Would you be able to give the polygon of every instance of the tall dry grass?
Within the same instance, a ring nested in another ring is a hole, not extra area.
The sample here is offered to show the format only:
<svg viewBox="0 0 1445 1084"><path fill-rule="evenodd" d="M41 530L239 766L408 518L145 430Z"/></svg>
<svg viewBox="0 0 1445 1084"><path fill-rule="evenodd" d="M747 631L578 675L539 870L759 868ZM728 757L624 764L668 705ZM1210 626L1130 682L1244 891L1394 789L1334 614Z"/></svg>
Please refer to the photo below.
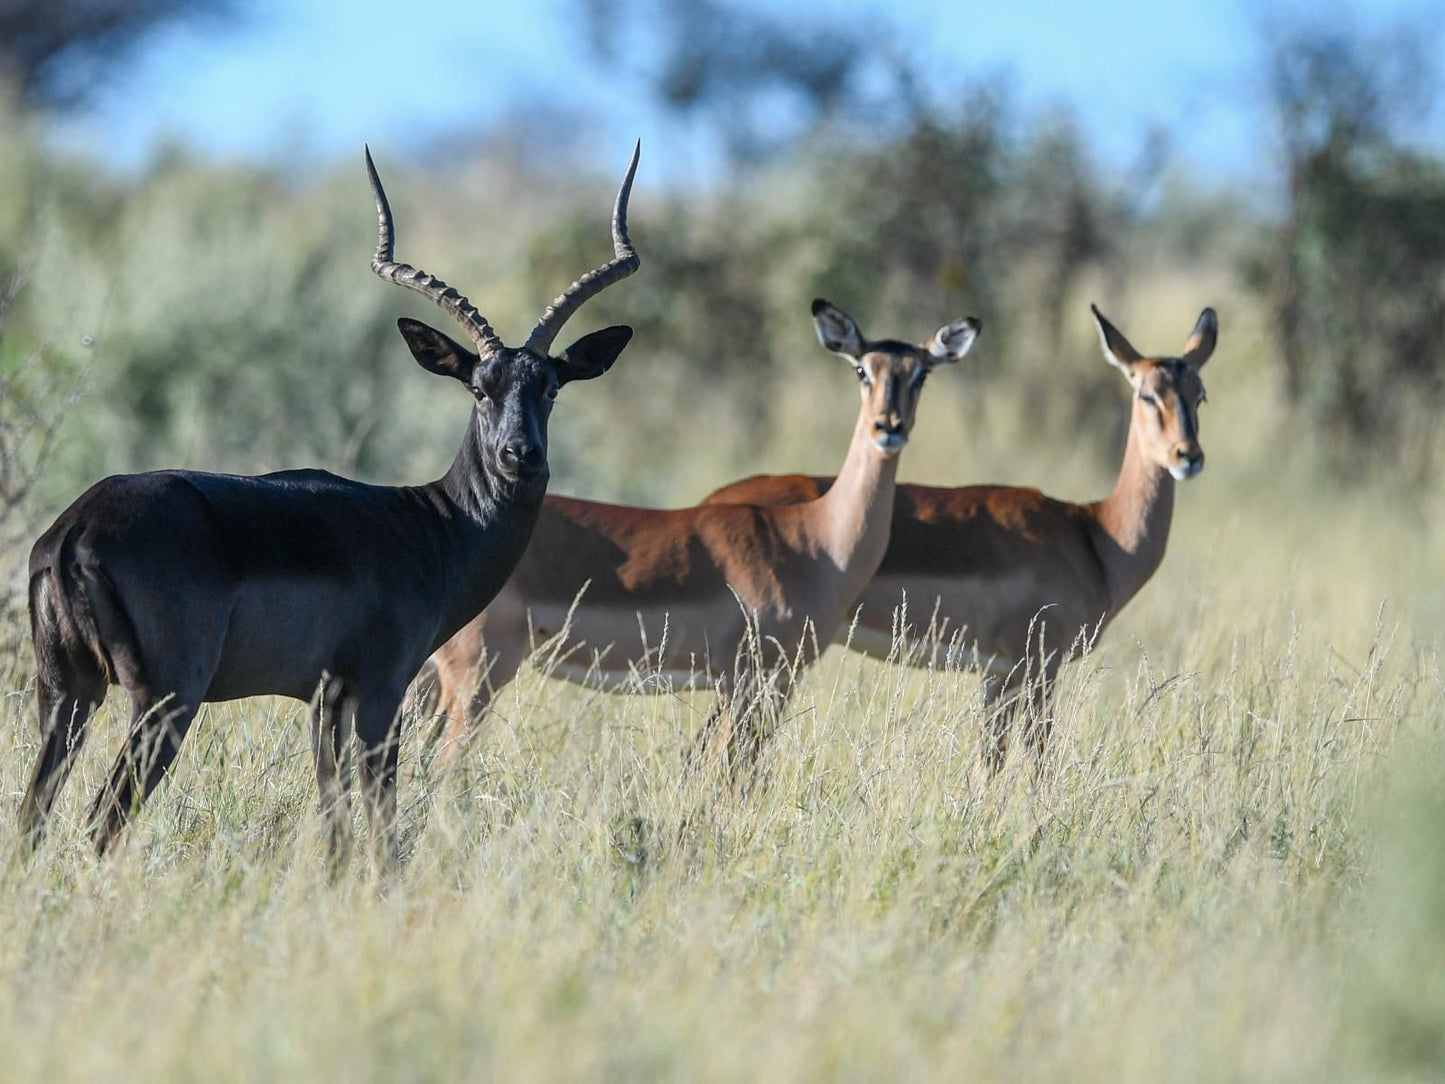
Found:
<svg viewBox="0 0 1445 1084"><path fill-rule="evenodd" d="M1156 579L1060 687L1056 755L1041 775L1019 760L993 781L978 773L981 697L971 676L891 667L834 649L800 687L758 782L745 797L679 783L683 753L709 698L596 694L529 672L506 690L484 735L456 771L440 772L412 737L402 775L404 868L382 884L359 862L330 884L318 835L302 707L270 700L207 707L172 776L112 858L92 860L77 822L122 734L123 712L106 707L42 854L1 880L0 1062L15 1079L172 1078L823 1078L1343 1079L1439 1073L1444 870L1438 840L1445 729L1438 655L1438 506L1394 507L1388 491L1327 493L1270 423L1279 416L1249 371L1250 331L1223 305L1225 338L1208 371L1207 472L1180 493L1171 551ZM0 765L4 793L18 797L35 741L23 632L11 621ZM1005 473L1052 461L1051 489L1089 496L1109 473L1065 449L1031 446L989 464ZM931 402L909 464L921 473L961 480L975 471L935 451L951 442L966 455L971 436L945 432L946 404ZM1128 331L1147 347L1195 315L1174 298Z"/></svg>
<svg viewBox="0 0 1445 1084"><path fill-rule="evenodd" d="M931 382L902 476L946 484L1003 480L1082 500L1107 490L1122 446L1126 399L1098 356L1085 305L1096 299L1144 351L1175 350L1206 303L1223 318L1202 426L1208 469L1180 492L1169 555L1154 581L1060 685L1056 754L1042 774L1017 761L993 781L977 772L982 706L974 677L887 667L834 649L800 686L758 781L745 797L680 783L682 758L709 696L603 696L527 673L507 689L477 745L454 771L439 771L411 733L402 774L404 867L382 884L359 862L334 884L324 874L302 706L265 700L206 708L171 775L115 855L95 862L78 824L125 726L123 704L106 705L41 854L0 874L0 1065L11 1079L822 1078L1347 1079L1441 1074L1445 869L1438 843L1445 728L1438 657L1445 606L1441 489L1397 489L1387 475L1342 491L1315 468L1322 449L1277 400L1266 317L1223 258L1139 251L1124 290L1084 280L1060 351L1024 316L988 326L974 358ZM369 209L358 177L299 194L243 172L219 180L183 161L157 167L143 199L108 191L73 197L95 218L58 211L35 284L34 328L104 326L95 385L55 484L157 458L228 469L299 464L272 460L316 447L393 482L440 473L466 404L415 371L386 326L400 302L367 276ZM853 377L813 344L804 304L768 316L774 351L718 381L680 350L637 343L603 382L566 391L553 418L557 489L593 496L684 503L749 471L830 470L841 461L856 407ZM553 210L540 198L499 233L497 251L468 247L426 201L437 187L394 183L410 250L515 322L559 285L528 278L522 238ZM0 793L17 802L36 746L31 666L21 614L0 621ZM467 206L508 207L504 176L445 177ZM597 316L666 322L664 282ZM863 318L868 334L921 338L969 304L911 328ZM811 283L807 237L769 272ZM150 362L159 400L130 405L126 380ZM1023 303L1040 288L1025 269L996 269L1013 277L999 304ZM161 269L149 295L121 282L131 261ZM686 225L647 213L639 190L634 236ZM127 350L128 368L105 371L105 349Z"/></svg>

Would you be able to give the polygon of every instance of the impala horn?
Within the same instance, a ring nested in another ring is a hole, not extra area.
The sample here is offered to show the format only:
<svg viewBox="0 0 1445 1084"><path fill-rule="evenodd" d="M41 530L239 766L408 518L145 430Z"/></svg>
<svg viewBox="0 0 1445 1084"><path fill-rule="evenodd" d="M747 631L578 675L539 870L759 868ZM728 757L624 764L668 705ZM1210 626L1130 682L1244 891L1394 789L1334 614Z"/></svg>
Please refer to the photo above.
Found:
<svg viewBox="0 0 1445 1084"><path fill-rule="evenodd" d="M615 256L611 261L581 276L551 303L531 332L525 344L525 349L546 356L554 339L565 323L584 303L607 287L633 274L640 267L640 259L628 236L626 219L628 202L640 153L640 139L635 148L617 196L612 219L612 234Z"/></svg>
<svg viewBox="0 0 1445 1084"><path fill-rule="evenodd" d="M458 291L440 279L407 264L394 261L394 228L389 204L367 146L365 150L365 162L378 216L378 244L371 263L373 271L382 279L410 289L428 298L450 314L468 330L478 347L480 355L484 357L504 349L504 345L484 316Z"/></svg>

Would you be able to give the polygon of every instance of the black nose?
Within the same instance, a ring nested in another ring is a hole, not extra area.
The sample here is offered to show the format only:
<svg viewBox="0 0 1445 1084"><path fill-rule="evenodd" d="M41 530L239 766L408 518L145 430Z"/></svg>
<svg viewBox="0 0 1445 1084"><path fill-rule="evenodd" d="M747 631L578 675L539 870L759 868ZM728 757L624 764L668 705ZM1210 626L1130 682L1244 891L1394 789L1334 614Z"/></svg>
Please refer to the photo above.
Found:
<svg viewBox="0 0 1445 1084"><path fill-rule="evenodd" d="M543 453L541 447L529 442L513 442L504 445L501 453L503 461L514 469L530 473L539 469L543 461Z"/></svg>

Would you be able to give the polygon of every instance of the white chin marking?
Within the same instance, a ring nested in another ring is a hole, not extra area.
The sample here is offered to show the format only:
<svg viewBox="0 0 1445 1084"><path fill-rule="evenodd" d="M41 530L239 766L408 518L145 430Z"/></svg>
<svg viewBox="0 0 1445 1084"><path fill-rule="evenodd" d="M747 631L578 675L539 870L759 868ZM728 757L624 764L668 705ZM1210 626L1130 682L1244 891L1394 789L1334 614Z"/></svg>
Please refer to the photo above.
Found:
<svg viewBox="0 0 1445 1084"><path fill-rule="evenodd" d="M900 453L906 442L904 437L894 434L890 434L885 436L875 437L873 442L876 448L883 454L889 456L894 456Z"/></svg>
<svg viewBox="0 0 1445 1084"><path fill-rule="evenodd" d="M1169 470L1173 478L1177 481L1187 481L1198 475L1202 471L1202 466L1171 466Z"/></svg>

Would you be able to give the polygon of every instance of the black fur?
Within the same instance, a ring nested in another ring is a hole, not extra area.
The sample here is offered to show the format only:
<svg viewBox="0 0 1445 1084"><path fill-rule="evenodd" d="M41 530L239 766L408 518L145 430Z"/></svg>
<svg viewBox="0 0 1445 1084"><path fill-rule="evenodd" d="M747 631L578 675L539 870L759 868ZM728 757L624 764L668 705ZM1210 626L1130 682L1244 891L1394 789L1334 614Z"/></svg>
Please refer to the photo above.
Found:
<svg viewBox="0 0 1445 1084"><path fill-rule="evenodd" d="M423 325L407 322L407 340L427 368L461 379L478 399L460 450L444 478L418 487L377 487L311 469L248 477L173 470L107 478L80 496L37 541L30 557L30 615L37 662L41 750L18 816L23 837L35 844L86 733L88 719L111 683L124 686L132 702L131 734L89 816L95 845L103 851L167 771L201 703L272 693L312 701L319 790L337 851L345 844L345 735L353 726L360 750L360 776L376 845L387 860L393 856L398 707L408 684L428 655L493 599L527 545L547 484L547 422L557 385L606 372L626 343L631 331L611 328L580 339L558 359L509 349L482 360ZM485 391L473 378L479 365L488 366Z"/></svg>

